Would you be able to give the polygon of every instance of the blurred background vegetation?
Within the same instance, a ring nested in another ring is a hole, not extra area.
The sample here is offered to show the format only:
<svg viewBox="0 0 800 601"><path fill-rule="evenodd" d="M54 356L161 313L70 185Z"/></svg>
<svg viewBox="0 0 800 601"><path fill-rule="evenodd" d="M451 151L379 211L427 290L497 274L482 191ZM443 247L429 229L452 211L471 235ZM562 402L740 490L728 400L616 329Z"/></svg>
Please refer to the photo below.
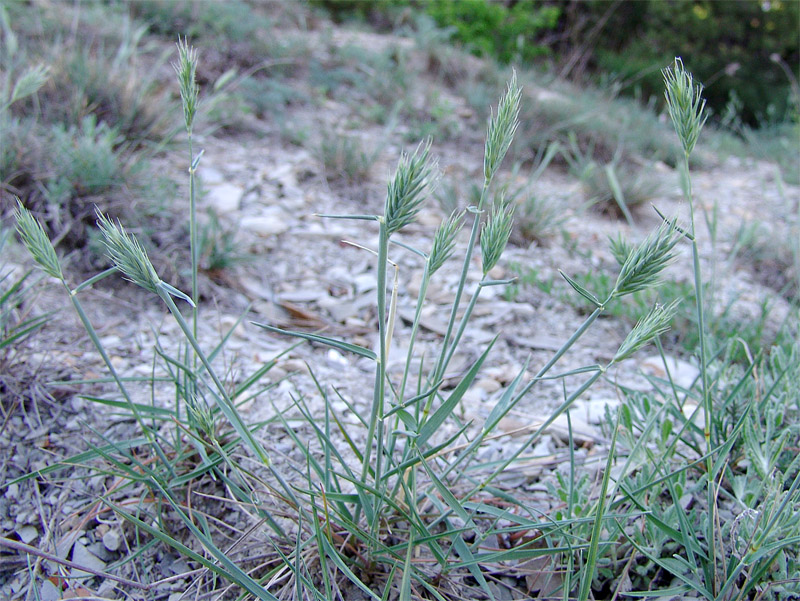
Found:
<svg viewBox="0 0 800 601"><path fill-rule="evenodd" d="M546 61L562 77L614 84L621 92L644 99L662 95L661 68L679 54L706 90L705 96L718 119L738 118L750 126L773 124L797 115L800 68L800 46L797 39L800 22L800 1L786 0L402 0L366 3L356 0L314 0L315 4L325 7L337 20L362 19L374 25L389 27L416 11L425 11L456 41L480 56L491 56L502 62Z"/></svg>
<svg viewBox="0 0 800 601"><path fill-rule="evenodd" d="M17 197L44 223L60 250L73 253L78 266L92 270L105 263L92 234L95 207L123 220L144 241L167 276L182 247L175 233L175 183L153 164L167 157L182 134L171 65L178 34L202 50L198 81L204 92L198 131L278 135L280 144L305 147L319 159L331 184L354 187L366 183L380 152L365 135L370 127L380 127L408 143L432 135L440 144L483 132L487 110L511 65L517 69L531 99L523 104L519 136L510 156L520 167L543 168L549 164L566 169L595 194L590 200L630 219L620 200L631 206L644 203L655 194L647 161L675 164L677 142L664 116L661 70L678 55L704 86L712 116L702 151L692 156L697 164L732 154L776 162L788 184L800 182L798 0L307 0L303 1L235 0L71 0L53 1L0 0L0 217L7 216ZM365 47L334 41L332 21L402 36L404 42ZM329 101L352 107L353 117L336 125L318 120ZM529 198L526 212L534 222L547 223L540 206ZM210 220L208 238L224 248L224 242ZM444 186L454 199L468 191ZM530 230L529 238L546 237Z"/></svg>

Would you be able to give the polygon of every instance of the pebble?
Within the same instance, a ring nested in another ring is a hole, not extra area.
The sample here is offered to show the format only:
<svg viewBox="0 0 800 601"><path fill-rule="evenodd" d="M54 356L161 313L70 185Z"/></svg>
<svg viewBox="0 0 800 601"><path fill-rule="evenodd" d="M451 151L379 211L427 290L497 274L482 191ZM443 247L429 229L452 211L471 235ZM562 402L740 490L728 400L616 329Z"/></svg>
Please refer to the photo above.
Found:
<svg viewBox="0 0 800 601"><path fill-rule="evenodd" d="M102 540L104 546L107 550L111 552L115 552L119 550L121 542L121 537L118 531L114 529L110 529L103 535Z"/></svg>
<svg viewBox="0 0 800 601"><path fill-rule="evenodd" d="M16 530L17 534L22 542L26 544L29 544L37 538L39 534L37 528L32 525L26 525Z"/></svg>
<svg viewBox="0 0 800 601"><path fill-rule="evenodd" d="M485 392L489 395L493 393L498 391L502 387L501 383L496 380L492 378L482 378L475 383L475 386L479 388Z"/></svg>
<svg viewBox="0 0 800 601"><path fill-rule="evenodd" d="M77 564L91 569L97 571L104 571L107 564L90 552L86 546L81 541L76 541L72 550L72 561ZM72 577L77 578L90 576L94 576L93 574L73 567L70 573Z"/></svg>
<svg viewBox="0 0 800 601"><path fill-rule="evenodd" d="M13 483L6 487L5 498L12 500L17 500L19 493L19 484Z"/></svg>
<svg viewBox="0 0 800 601"><path fill-rule="evenodd" d="M669 374L677 386L684 389L689 389L700 375L700 370L696 365L672 356L665 356L666 361L666 365L669 370ZM667 379L667 373L665 369L665 360L659 355L653 355L642 360L639 365L644 373L663 379Z"/></svg>
<svg viewBox="0 0 800 601"><path fill-rule="evenodd" d="M583 401L583 400L576 401L573 406L573 410L579 416L584 419L587 423L597 425L603 424L606 420L606 408L610 409L612 417L615 411L619 406L621 401L617 398L600 398Z"/></svg>
<svg viewBox="0 0 800 601"><path fill-rule="evenodd" d="M65 598L56 586L48 579L43 580L39 588L39 597L40 601L59 601Z"/></svg>
<svg viewBox="0 0 800 601"><path fill-rule="evenodd" d="M243 217L240 222L241 228L261 237L268 237L283 233L289 229L290 225L282 211L279 207L268 207L259 215Z"/></svg>
<svg viewBox="0 0 800 601"><path fill-rule="evenodd" d="M240 204L243 193L243 189L238 186L226 183L222 183L209 188L207 201L214 212L219 216L226 216L240 208Z"/></svg>
<svg viewBox="0 0 800 601"><path fill-rule="evenodd" d="M327 356L328 360L332 363L340 366L345 367L349 366L349 361L338 350L331 348L327 352Z"/></svg>

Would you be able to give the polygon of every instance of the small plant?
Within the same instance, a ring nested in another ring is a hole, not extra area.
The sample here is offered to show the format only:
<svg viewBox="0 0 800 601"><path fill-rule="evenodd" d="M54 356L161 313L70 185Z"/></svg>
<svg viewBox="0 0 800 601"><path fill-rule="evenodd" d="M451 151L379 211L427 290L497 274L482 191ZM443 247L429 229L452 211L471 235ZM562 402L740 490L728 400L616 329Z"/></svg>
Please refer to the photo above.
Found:
<svg viewBox="0 0 800 601"><path fill-rule="evenodd" d="M199 257L199 269L213 276L241 262L252 260L252 256L241 251L237 242L234 230L222 224L215 211L209 210L206 216L206 221L199 229L199 242L198 247Z"/></svg>
<svg viewBox="0 0 800 601"><path fill-rule="evenodd" d="M592 204L599 206L602 210L622 215L631 227L634 221L632 212L639 206L658 195L660 184L647 169L637 169L631 166L621 165L613 161L604 165L595 165L586 175L583 182Z"/></svg>
<svg viewBox="0 0 800 601"><path fill-rule="evenodd" d="M319 157L325 168L326 176L329 182L341 182L351 186L363 183L369 179L371 168L377 158L378 151L366 149L361 139L353 135L324 133L318 151Z"/></svg>
<svg viewBox="0 0 800 601"><path fill-rule="evenodd" d="M120 141L119 132L103 123L98 123L95 115L89 115L82 120L81 127L68 130L58 127L53 129L54 159L58 162L54 165L56 174L47 184L46 198L49 202L58 207L65 207L75 198L96 195L113 190L122 179L124 168L117 148Z"/></svg>
<svg viewBox="0 0 800 601"><path fill-rule="evenodd" d="M514 239L516 243L534 241L540 244L546 244L555 234L566 219L561 201L554 198L543 197L533 193L522 200L519 204L516 235Z"/></svg>

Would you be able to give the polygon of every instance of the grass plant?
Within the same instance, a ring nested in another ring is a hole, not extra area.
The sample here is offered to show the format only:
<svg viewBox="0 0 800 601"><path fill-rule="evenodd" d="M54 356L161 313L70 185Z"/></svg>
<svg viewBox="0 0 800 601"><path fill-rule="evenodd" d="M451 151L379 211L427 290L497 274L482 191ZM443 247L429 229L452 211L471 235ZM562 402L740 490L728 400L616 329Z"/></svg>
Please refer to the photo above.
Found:
<svg viewBox="0 0 800 601"><path fill-rule="evenodd" d="M363 183L369 179L371 169L378 157L379 151L368 149L360 138L354 135L336 133L332 134L325 132L319 144L318 155L324 167L327 180L333 183L339 182L349 185L355 185Z"/></svg>
<svg viewBox="0 0 800 601"><path fill-rule="evenodd" d="M183 39L176 68L189 147L189 222L192 283L189 295L162 280L141 243L117 221L98 211L97 222L112 268L72 287L51 241L30 210L17 203L17 232L41 269L61 284L109 373L114 390L89 399L134 418L141 436L121 442L99 434L88 452L28 475L42 479L77 464L119 482L96 502L126 520L146 553L164 544L201 572L188 594L261 599L407 599L504 598L503 574L542 557L554 573L550 595L563 599L680 595L714 600L792 597L800 580L800 464L792 452L800 403L797 344L742 366L710 349L688 163L704 121L701 92L678 59L665 75L670 112L682 147L690 221L686 228L667 218L638 245L617 241L612 247L621 267L604 291L562 273L570 289L590 307L583 322L531 378L527 362L495 400L483 423L462 423L458 409L496 343L491 341L450 388L444 381L484 288L510 284L490 278L511 236L515 206L504 198L501 166L519 129L522 91L515 72L488 121L479 193L464 212L456 210L434 231L428 252L401 242L396 235L412 223L432 192L438 176L430 140L401 155L380 214L325 216L373 222L379 231L375 256L377 341L372 349L318 333L284 331L262 322L258 327L348 353L375 368L367 405L309 374L324 407L320 415L298 389L291 412L277 412L267 423L247 424L239 404L270 391L259 383L274 361L237 383L217 367L232 328L210 349L200 336L198 273L202 238L196 222L195 177L202 161L191 140L199 98L196 51ZM685 242L692 246L701 377L692 387L682 388L670 378L653 379L654 395L626 391L621 409L608 419L610 445L603 450L595 486L583 475L569 428L569 475L553 487L567 506L543 508L522 491L504 486L500 476L528 454L548 427L615 366L661 338L675 314L676 302L652 304L609 360L554 374L557 363L614 303L654 288ZM159 374L138 380L119 374L81 303L81 294L101 279L117 273L160 299L180 331L180 340L157 340L153 360ZM418 256L424 268L402 371L388 372L397 315L397 290L389 285L396 252ZM420 357L416 350L429 282L446 262L461 264L445 333L432 357ZM498 425L547 378L563 382L563 402L537 427L516 440L499 431ZM198 509L198 489L210 489L228 510L249 518L252 526L234 546L224 543L214 519ZM267 427L291 442L291 453L266 448ZM502 439L502 455L489 461L480 452L493 440ZM151 385L148 403L132 392L134 383ZM340 400L357 419L354 425L333 408ZM156 392L155 380L168 384L170 404ZM468 277L480 247L478 283ZM455 244L462 226L469 231L464 247ZM149 593L166 581L139 583ZM31 570L32 581L42 577L42 564ZM687 493L696 507L682 511ZM177 303L189 305L186 318Z"/></svg>

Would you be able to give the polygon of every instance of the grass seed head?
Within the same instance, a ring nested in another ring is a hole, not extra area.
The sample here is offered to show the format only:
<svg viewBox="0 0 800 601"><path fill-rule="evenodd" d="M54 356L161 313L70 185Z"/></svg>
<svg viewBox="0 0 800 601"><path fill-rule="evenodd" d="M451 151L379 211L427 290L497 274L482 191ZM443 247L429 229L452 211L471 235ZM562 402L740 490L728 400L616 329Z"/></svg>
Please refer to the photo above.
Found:
<svg viewBox="0 0 800 601"><path fill-rule="evenodd" d="M98 225L104 237L103 241L109 257L123 275L132 282L148 290L157 294L161 281L148 257L146 252L135 238L129 235L119 223L115 223L99 211L97 211Z"/></svg>
<svg viewBox="0 0 800 601"><path fill-rule="evenodd" d="M496 265L505 249L513 227L514 205L496 201L483 228L480 241L484 276Z"/></svg>
<svg viewBox="0 0 800 601"><path fill-rule="evenodd" d="M38 64L26 70L15 83L10 98L6 104L6 107L37 92L48 80L50 73L50 67L41 64Z"/></svg>
<svg viewBox="0 0 800 601"><path fill-rule="evenodd" d="M703 88L700 84L694 85L692 74L685 70L681 58L676 57L673 66L662 70L666 89L665 93L669 114L687 157L692 151L708 116L704 114L705 102L701 95Z"/></svg>
<svg viewBox="0 0 800 601"><path fill-rule="evenodd" d="M40 224L18 199L15 213L16 229L23 243L41 268L50 276L60 280L64 280L60 264L52 244Z"/></svg>
<svg viewBox="0 0 800 601"><path fill-rule="evenodd" d="M487 181L492 179L512 142L519 122L518 120L520 108L521 90L518 84L515 70L504 94L499 101L496 116L493 112L490 116L485 147L484 168L484 176Z"/></svg>
<svg viewBox="0 0 800 601"><path fill-rule="evenodd" d="M634 250L634 249L628 240L624 239L620 233L616 238L609 238L610 251L621 268L624 265L627 259Z"/></svg>
<svg viewBox="0 0 800 601"><path fill-rule="evenodd" d="M455 238L462 225L464 213L454 211L439 227L435 233L432 248L427 263L428 275L435 273L447 260L451 255L453 251L455 243Z"/></svg>
<svg viewBox="0 0 800 601"><path fill-rule="evenodd" d="M622 343L614 357L614 363L619 362L629 357L657 337L669 330L677 305L681 300L677 299L665 306L656 304L647 315L640 319Z"/></svg>
<svg viewBox="0 0 800 601"><path fill-rule="evenodd" d="M177 45L179 53L179 63L173 65L178 77L181 98L183 106L185 123L187 131L191 131L199 100L199 87L196 82L197 52L193 47L189 46L185 38L181 41L180 37Z"/></svg>
<svg viewBox="0 0 800 601"><path fill-rule="evenodd" d="M647 237L639 246L632 250L627 250L627 254L619 274L615 287L615 296L622 296L643 290L657 283L661 273L675 257L674 249L680 238L674 222L664 223Z"/></svg>
<svg viewBox="0 0 800 601"><path fill-rule="evenodd" d="M384 217L388 235L395 233L413 221L419 211L421 204L432 191L436 180L437 164L436 160L431 158L429 154L431 143L429 140L420 144L411 156L403 152L394 175L388 186Z"/></svg>

